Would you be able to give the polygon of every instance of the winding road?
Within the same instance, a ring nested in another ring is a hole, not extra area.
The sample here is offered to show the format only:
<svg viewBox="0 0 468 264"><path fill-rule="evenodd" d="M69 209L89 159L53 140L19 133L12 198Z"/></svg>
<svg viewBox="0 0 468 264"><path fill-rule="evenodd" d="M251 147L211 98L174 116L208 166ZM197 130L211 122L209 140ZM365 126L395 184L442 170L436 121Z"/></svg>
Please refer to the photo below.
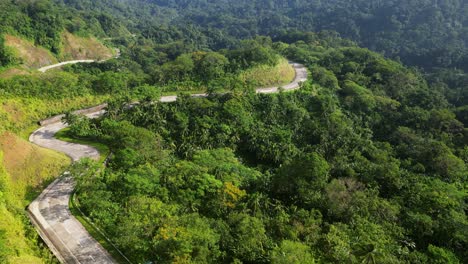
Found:
<svg viewBox="0 0 468 264"><path fill-rule="evenodd" d="M70 60L72 61L67 61L51 65L39 68L38 71L43 72L43 73L51 69L63 66L64 65L70 64L83 63L91 63L96 61L94 60Z"/></svg>
<svg viewBox="0 0 468 264"><path fill-rule="evenodd" d="M110 58L102 60L86 59L74 60L66 61L50 65L42 67L38 69L37 70L43 73L51 69L60 67L66 65L71 64L84 63L103 62L109 60ZM118 49L116 49L117 54L112 58L116 58L120 57L120 50Z"/></svg>
<svg viewBox="0 0 468 264"><path fill-rule="evenodd" d="M45 189L28 207L28 212L32 223L34 224L40 235L61 263L116 263L109 253L92 237L75 217L70 212L68 203L73 192L75 184L71 176L66 172L62 176L58 178ZM87 157L94 159L99 159L99 153L94 147L61 141L53 137L56 133L67 126L57 117L42 121L43 126L31 134L29 140L37 145L64 153L70 157L73 161L77 161L82 158ZM307 70L302 64L292 63L296 73L295 79L289 84L282 87L285 90L294 90L300 88L300 84L307 80ZM99 117L105 112L100 107L90 109L86 116L92 118ZM279 87L256 88L256 93L274 93L279 91ZM177 100L177 96L164 96L160 98L160 102L172 102ZM206 97L208 94L193 94L192 97ZM80 110L76 113L85 113L88 111ZM71 62L65 62L58 66L73 63ZM51 64L48 69L58 67Z"/></svg>

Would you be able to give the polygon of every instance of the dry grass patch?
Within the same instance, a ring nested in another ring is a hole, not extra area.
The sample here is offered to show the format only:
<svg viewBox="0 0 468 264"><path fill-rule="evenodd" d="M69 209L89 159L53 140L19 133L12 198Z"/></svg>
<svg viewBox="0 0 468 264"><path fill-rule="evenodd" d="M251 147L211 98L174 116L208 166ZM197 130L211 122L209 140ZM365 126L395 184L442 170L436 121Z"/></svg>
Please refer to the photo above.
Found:
<svg viewBox="0 0 468 264"><path fill-rule="evenodd" d="M290 83L295 77L295 71L293 67L285 58L281 58L278 63L274 66L261 65L253 68L241 74L241 79L245 82L254 84L254 86L258 87L262 87L277 86L284 85Z"/></svg>
<svg viewBox="0 0 468 264"><path fill-rule="evenodd" d="M21 122L23 121L24 115L21 110L21 108L16 102L12 101L6 101L0 106L3 108L4 112L9 113L9 114L11 121L16 123Z"/></svg>
<svg viewBox="0 0 468 264"><path fill-rule="evenodd" d="M36 128L36 125L39 120L44 119L53 115L60 114L70 110L80 109L86 107L97 105L107 100L109 96L98 96L89 95L77 97L52 100L44 100L33 98L10 98L0 97L0 132L7 130L12 131L27 139L32 128Z"/></svg>
<svg viewBox="0 0 468 264"><path fill-rule="evenodd" d="M95 38L85 38L76 36L68 32L65 32L62 37L62 41L63 45L61 59L65 61L67 60L86 59L91 59L102 60L110 58L114 56L113 50L107 47Z"/></svg>
<svg viewBox="0 0 468 264"><path fill-rule="evenodd" d="M32 144L10 132L4 132L0 137L0 151L4 152L3 159L3 163L6 170L10 177L11 187L13 195L20 199L25 201L26 205L40 192L45 183L50 181L59 175L70 163L70 159L66 156L60 153L45 149Z"/></svg>
<svg viewBox="0 0 468 264"><path fill-rule="evenodd" d="M70 159L64 155L34 145L9 132L0 133L0 175L3 179L6 189L3 193L4 202L0 201L0 231L4 231L5 237L4 242L8 249L6 256L8 263L53 263L53 258L50 252L42 246L38 246L38 236L36 232L28 222L27 216L24 208L56 177L70 164Z"/></svg>
<svg viewBox="0 0 468 264"><path fill-rule="evenodd" d="M22 62L26 66L32 68L37 68L48 65L52 64L57 63L57 59L53 56L51 52L44 48L36 46L30 41L11 35L5 35L5 42L6 46L10 47L15 51L16 55Z"/></svg>

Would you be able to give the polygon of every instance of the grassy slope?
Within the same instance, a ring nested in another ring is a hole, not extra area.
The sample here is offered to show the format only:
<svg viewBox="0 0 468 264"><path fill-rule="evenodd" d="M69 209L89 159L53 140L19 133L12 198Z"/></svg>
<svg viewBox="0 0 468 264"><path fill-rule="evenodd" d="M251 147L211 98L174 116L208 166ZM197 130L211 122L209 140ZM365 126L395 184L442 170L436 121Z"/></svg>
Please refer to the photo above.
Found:
<svg viewBox="0 0 468 264"><path fill-rule="evenodd" d="M70 164L69 158L62 154L35 146L27 141L30 133L37 128L37 121L52 115L97 104L106 101L107 97L85 96L77 98L57 100L42 100L38 99L0 96L0 263L53 263L57 261L41 241L35 230L29 223L25 208L42 190ZM60 57L26 39L11 35L6 35L6 45L14 51L15 56L19 59L20 65L1 69L0 78L7 78L22 74L31 74L33 70L39 67L56 63L60 60L85 59L105 59L114 56L113 51L94 38L83 38L64 32L62 39L62 49Z"/></svg>
<svg viewBox="0 0 468 264"><path fill-rule="evenodd" d="M5 98L0 96L0 152L3 154L0 159L0 174L7 183L3 191L0 183L0 221L0 235L3 231L4 240L0 238L0 263L5 263L1 256L6 254L8 263L49 263L55 260L48 249L42 244L36 232L29 223L25 208L45 187L67 167L70 162L66 156L47 149L40 148L28 142L27 139L32 131L37 128L37 121L53 114L62 113L67 110L82 108L86 106L95 105L107 99L107 97L86 96L72 99L54 100L42 100L30 98ZM2 242L7 250L2 253Z"/></svg>
<svg viewBox="0 0 468 264"><path fill-rule="evenodd" d="M104 45L97 39L92 37L90 38L85 38L76 36L68 32L64 32L62 36L62 42L63 44L60 59L62 61L80 59L91 59L102 60L111 58L115 55L113 51L109 48Z"/></svg>
<svg viewBox="0 0 468 264"><path fill-rule="evenodd" d="M69 163L69 159L65 156L56 152L41 148L22 139L10 132L5 132L0 137L0 148L4 154L3 161L4 166L10 177L10 189L16 201L24 200L15 205L26 205L35 198L39 194L44 183L50 181L62 171Z"/></svg>
<svg viewBox="0 0 468 264"><path fill-rule="evenodd" d="M11 35L5 35L5 44L14 50L16 57L20 58L21 62L25 67L30 68L37 68L48 65L53 64L58 62L57 60L51 52L44 48L34 45L34 43L26 39Z"/></svg>
<svg viewBox="0 0 468 264"><path fill-rule="evenodd" d="M241 79L248 83L253 83L257 87L266 87L271 86L288 84L294 79L295 75L295 70L288 62L285 58L281 58L276 66L268 66L264 65L255 67L241 74Z"/></svg>
<svg viewBox="0 0 468 264"><path fill-rule="evenodd" d="M56 55L41 46L37 46L31 41L17 36L9 35L5 35L5 42L6 46L12 49L15 55L19 60L19 65L9 67L0 69L0 78L7 78L21 74L27 74L32 70L45 66L57 63L60 61L74 60L79 59L90 59L103 60L115 56L115 51L103 44L97 39L93 37L86 38L76 36L66 31L62 35L62 48L60 54Z"/></svg>
<svg viewBox="0 0 468 264"><path fill-rule="evenodd" d="M82 108L88 106L93 106L105 101L109 98L106 96L94 96L90 95L80 97L60 99L61 100L43 100L32 98L13 98L0 96L0 133L5 130L14 132L24 138L27 139L29 135L37 127L37 121L56 114L60 114L70 110Z"/></svg>
<svg viewBox="0 0 468 264"><path fill-rule="evenodd" d="M0 203L0 230L5 231L5 245L8 250L6 253L6 259L7 263L36 263L53 262L54 260L51 254L42 244L38 243L39 239L35 230L28 224L29 220L26 214L25 207L57 176L70 164L70 160L64 155L45 149L33 145L10 132L4 132L0 137L0 152L3 154L0 160L0 171L6 184L3 195L4 203Z"/></svg>

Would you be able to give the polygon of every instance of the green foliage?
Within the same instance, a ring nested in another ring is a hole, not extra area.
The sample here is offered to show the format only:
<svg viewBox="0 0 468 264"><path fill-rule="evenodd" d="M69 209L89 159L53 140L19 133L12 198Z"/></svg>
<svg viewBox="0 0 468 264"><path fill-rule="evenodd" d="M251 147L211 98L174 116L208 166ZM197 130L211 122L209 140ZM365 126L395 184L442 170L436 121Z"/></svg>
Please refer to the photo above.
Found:
<svg viewBox="0 0 468 264"><path fill-rule="evenodd" d="M40 0L32 2L26 7L27 13L31 20L31 25L34 29L35 39L35 43L39 45L43 46L50 50L54 53L58 54L60 49L61 41L61 32L63 29L63 21L59 11L57 7L53 5L50 1L46 0Z"/></svg>
<svg viewBox="0 0 468 264"><path fill-rule="evenodd" d="M32 98L47 99L62 99L70 97L75 97L87 95L91 93L91 89L86 85L86 81L73 74L61 72L63 73L40 75L20 76L16 76L12 78L0 80L0 89L1 95L4 95L14 97Z"/></svg>
<svg viewBox="0 0 468 264"><path fill-rule="evenodd" d="M7 192L8 188L8 176L6 171L2 163L4 162L0 163L0 206L4 206L5 204L5 193ZM0 151L0 160L4 159L3 158L3 153L4 152Z"/></svg>
<svg viewBox="0 0 468 264"><path fill-rule="evenodd" d="M160 251L159 256L157 259L163 263L185 262L204 263L215 263L221 253L218 247L220 237L211 226L208 219L201 217L196 214L191 214L182 217L173 219L161 228L153 239L155 251Z"/></svg>
<svg viewBox="0 0 468 264"><path fill-rule="evenodd" d="M6 240L5 233L2 229L0 232L0 261L5 262L6 264L7 260L7 256L9 255L9 251L6 245Z"/></svg>
<svg viewBox="0 0 468 264"><path fill-rule="evenodd" d="M221 54L215 53L208 53L203 55L202 54L202 58L196 62L196 68L200 77L203 76L203 78L208 80L217 78L221 76L225 73L225 69L229 62L227 58Z"/></svg>
<svg viewBox="0 0 468 264"><path fill-rule="evenodd" d="M310 252L310 250L307 245L304 245L303 243L286 240L284 240L279 247L275 248L272 253L271 262L273 264L312 264L316 263L313 256Z"/></svg>
<svg viewBox="0 0 468 264"><path fill-rule="evenodd" d="M294 203L306 208L317 207L320 205L322 195L321 192L327 183L329 175L329 166L326 160L318 154L314 152L306 154L304 157L297 157L291 162L283 165L276 176L272 181L274 192L282 198L282 200L290 200ZM295 194L292 197L291 194Z"/></svg>
<svg viewBox="0 0 468 264"><path fill-rule="evenodd" d="M349 38L373 50L384 53L388 56L401 58L406 63L427 68L446 67L458 67L466 70L467 53L466 26L466 4L462 1L414 1L410 2L401 0L369 2L365 0L351 1L298 1L286 2L278 0L264 1L252 1L242 0L228 3L198 0L190 1L128 1L116 3L105 1L79 1L65 0L66 4L79 10L92 11L103 10L97 18L104 29L124 23L132 31L140 31L145 38L165 43L172 41L186 35L187 42L199 49L215 49L231 47L237 44L239 39L255 38L258 34L274 36L276 40L292 43L301 40L312 43L318 39L303 31L316 32L332 30L338 33L327 32L328 36L339 34L344 37ZM121 19L119 24L109 17L110 13L114 18ZM111 33L117 31L108 29ZM137 26L134 21L139 21Z"/></svg>
<svg viewBox="0 0 468 264"><path fill-rule="evenodd" d="M455 264L460 263L459 261L453 253L445 249L441 248L431 245L429 245L428 249L429 255L430 255L432 259L429 263L451 263Z"/></svg>
<svg viewBox="0 0 468 264"><path fill-rule="evenodd" d="M13 52L7 47L5 45L5 39L3 35L1 33L0 35L0 68L6 66L11 65L9 64L14 64L16 60L15 59Z"/></svg>
<svg viewBox="0 0 468 264"><path fill-rule="evenodd" d="M71 113L67 113L63 119L66 123L70 125L69 132L74 136L83 138L84 137L89 137L98 136L92 133L96 132L95 128L93 131L90 119L86 118L87 117L75 115Z"/></svg>
<svg viewBox="0 0 468 264"><path fill-rule="evenodd" d="M268 249L270 242L266 234L266 231L264 225L260 219L243 214L234 214L229 217L228 222L230 229L230 234L226 239L229 246L229 250L230 256L249 263L256 262L264 262L265 252Z"/></svg>
<svg viewBox="0 0 468 264"><path fill-rule="evenodd" d="M321 46L299 42L289 45L276 44L260 38L256 40L258 47L275 47L294 56L306 54L314 79L295 92L267 95L247 93L212 94L207 98L192 98L183 93L175 103L159 103L148 100L129 107L122 101L111 102L106 117L92 122L93 126L85 126L97 140L106 142L112 147L114 154L104 172L91 180L78 193L83 209L132 256L139 261L229 263L235 262L258 263L313 263L320 261L338 263L424 263L441 260L456 263L467 258L464 248L467 242L465 204L466 144L462 143L464 125L458 121L440 91L432 90L419 74L370 51L350 46L343 47ZM175 62L188 66L184 77L201 82L198 71L215 73L228 58L228 72L237 61L232 58L232 53L191 52L181 55L174 61L165 62L162 68L175 66ZM216 63L204 69L203 61L212 55Z"/></svg>
<svg viewBox="0 0 468 264"><path fill-rule="evenodd" d="M315 82L321 86L326 88L335 90L335 91L340 89L337 78L336 77L332 72L322 67L314 67L312 70L311 74L314 81Z"/></svg>
<svg viewBox="0 0 468 264"><path fill-rule="evenodd" d="M21 105L41 110L39 114L23 117L28 122L58 111L79 98L91 98L88 103L95 102L98 95L115 95L104 118L92 120L67 114L71 135L108 144L113 154L105 169L89 161L78 164L73 171L77 179L77 194L82 210L99 226L136 262L263 263L308 263L323 262L346 263L458 263L467 261L466 178L466 77L463 71L436 71L426 83L423 74L338 37L337 32L305 33L291 29L311 30L332 29L389 56L401 56L403 61L428 68L439 66L465 68L466 50L464 9L460 1L438 1L435 5L420 1L389 1L385 2L353 1L238 1L227 4L222 1L40 1L3 1L0 5L0 33L17 34L59 53L61 32L66 29L80 35L103 37L121 48L122 58L101 63L67 66L64 71L0 79L0 97L6 101L0 110L2 130L17 129L22 118ZM312 78L298 92L261 95L253 94L254 81L241 78L247 73L276 65L281 56L307 64ZM211 93L207 99L180 95L176 103L162 104L154 101L162 92L203 90ZM16 62L0 38L0 64L3 68ZM137 105L128 106L131 99L144 99ZM258 34L270 34L277 42ZM233 92L221 95L214 93L221 90ZM0 233L0 262L3 241Z"/></svg>

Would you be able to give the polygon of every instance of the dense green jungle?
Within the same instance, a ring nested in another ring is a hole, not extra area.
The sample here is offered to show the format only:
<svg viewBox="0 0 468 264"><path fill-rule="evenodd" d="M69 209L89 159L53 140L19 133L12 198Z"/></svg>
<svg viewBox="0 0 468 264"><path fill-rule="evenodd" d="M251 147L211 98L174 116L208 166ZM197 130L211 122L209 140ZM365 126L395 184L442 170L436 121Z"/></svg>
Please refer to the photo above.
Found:
<svg viewBox="0 0 468 264"><path fill-rule="evenodd" d="M76 179L75 205L134 263L468 263L467 179L468 175L468 3L461 0L292 0L288 1L270 0L0 0L0 263L58 263L29 221L25 208L61 171L70 170ZM60 132L60 139L97 145L107 163L85 159L73 164L64 155L37 147L26 141L39 120L62 113L70 127ZM294 71L288 61L304 64L308 70L308 79L298 90L267 94L255 93L257 87L282 86L294 79ZM81 59L91 54L97 62L71 65L41 73L35 67L69 59ZM105 115L95 119L73 114L74 110L103 103L108 102ZM157 101L163 95L178 95L177 102L164 103ZM207 93L207 97L195 98L192 93Z"/></svg>

